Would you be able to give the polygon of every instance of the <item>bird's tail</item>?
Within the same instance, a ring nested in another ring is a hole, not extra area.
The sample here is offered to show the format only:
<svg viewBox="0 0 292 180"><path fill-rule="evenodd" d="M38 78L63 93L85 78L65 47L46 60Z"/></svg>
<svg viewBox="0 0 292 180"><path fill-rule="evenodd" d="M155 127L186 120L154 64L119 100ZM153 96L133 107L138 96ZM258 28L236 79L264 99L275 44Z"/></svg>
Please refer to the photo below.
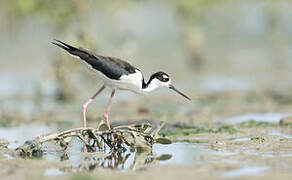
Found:
<svg viewBox="0 0 292 180"><path fill-rule="evenodd" d="M69 53L69 55L71 55L72 56L86 61L87 58L88 60L88 57L93 56L94 56L94 55L83 49L74 47L70 45L59 40L54 39L54 42L51 43L63 49Z"/></svg>

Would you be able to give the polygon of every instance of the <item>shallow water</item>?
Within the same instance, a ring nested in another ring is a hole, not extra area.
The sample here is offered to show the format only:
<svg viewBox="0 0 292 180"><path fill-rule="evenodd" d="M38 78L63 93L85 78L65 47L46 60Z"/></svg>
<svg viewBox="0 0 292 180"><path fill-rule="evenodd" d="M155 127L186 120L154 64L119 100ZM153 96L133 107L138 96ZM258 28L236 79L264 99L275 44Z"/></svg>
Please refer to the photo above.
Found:
<svg viewBox="0 0 292 180"><path fill-rule="evenodd" d="M228 122L233 123L241 123L246 122L251 120L253 121L260 122L275 123L279 123L282 118L287 117L292 115L289 113L248 113L250 114L245 114L237 116L232 117L227 120Z"/></svg>
<svg viewBox="0 0 292 180"><path fill-rule="evenodd" d="M274 131L270 133L270 135L281 136L279 137L290 139L292 138L292 135L283 133L284 132L278 131Z"/></svg>
<svg viewBox="0 0 292 180"><path fill-rule="evenodd" d="M0 128L0 138L2 138L8 140L10 144L9 143L8 148L13 149L14 149L20 146L21 145L23 145L26 140L31 140L37 136L39 135L46 134L52 132L54 128L42 125L24 125L22 126L10 128Z"/></svg>
<svg viewBox="0 0 292 180"><path fill-rule="evenodd" d="M65 173L59 170L54 168L52 168L45 170L45 171L44 175L47 176L58 176L66 174Z"/></svg>
<svg viewBox="0 0 292 180"><path fill-rule="evenodd" d="M49 150L45 153L44 158L50 161L60 161L66 160L73 168L85 170L90 170L101 167L106 168L116 169L123 170L135 170L147 167L153 165L192 165L197 164L204 163L204 159L203 156L214 152L208 149L202 144L180 143L174 143L167 145L162 145L158 144L154 145L152 152L144 152L140 153L136 152L131 152L128 150L125 152L109 152L105 153L101 152L91 153L81 153L82 148L81 144L78 140L70 144L70 150L65 153L62 151L51 151ZM47 149L51 149L49 144Z"/></svg>
<svg viewBox="0 0 292 180"><path fill-rule="evenodd" d="M192 165L206 162L203 157L205 155L212 154L223 155L222 152L216 152L207 148L206 144L178 143L173 143L168 145L154 144L152 152L145 152L141 153L128 151L112 153L110 152L82 153L82 143L77 139L73 139L69 144L69 149L65 152L53 143L44 143L43 146L44 154L43 159L55 162L65 162L75 170L92 170L100 167L123 170L133 170L142 169L152 165L158 166L165 165ZM10 128L0 128L0 137L9 141L8 149L14 149L22 145L25 141L34 139L36 136L49 133L57 129L53 127L34 125L23 126ZM50 176L62 175L64 173L54 168L45 171L45 175ZM9 154L5 154L6 159L14 159Z"/></svg>
<svg viewBox="0 0 292 180"><path fill-rule="evenodd" d="M233 142L237 142L248 141L252 139L249 137L244 137L240 138L236 138L230 141Z"/></svg>
<svg viewBox="0 0 292 180"><path fill-rule="evenodd" d="M112 163L116 160L118 160L114 158L121 158L113 164L114 168L121 169L130 169L137 165L137 159L142 158L145 164L154 162L160 165L188 165L200 163L203 163L202 155L206 154L211 153L211 150L207 149L204 144L178 143L173 143L169 145L165 145L155 144L151 153L140 153L127 151L122 153L97 153L92 155L85 153L81 153L82 147L81 143L78 139L74 139L69 143L70 148L66 153L62 150L58 149L54 143L43 143L44 155L44 159L52 161L68 160L73 167L80 167L84 163L84 159L90 159L90 158L101 166L106 167L110 167L110 165L102 166L106 163ZM0 128L0 137L9 141L8 149L14 149L23 144L27 140L33 140L36 136L49 133L55 130L55 128L46 126L30 125L26 125L28 126L23 126L11 128ZM143 163L138 165L142 167L145 165ZM94 159L98 157L100 159ZM123 159L123 162L120 160Z"/></svg>

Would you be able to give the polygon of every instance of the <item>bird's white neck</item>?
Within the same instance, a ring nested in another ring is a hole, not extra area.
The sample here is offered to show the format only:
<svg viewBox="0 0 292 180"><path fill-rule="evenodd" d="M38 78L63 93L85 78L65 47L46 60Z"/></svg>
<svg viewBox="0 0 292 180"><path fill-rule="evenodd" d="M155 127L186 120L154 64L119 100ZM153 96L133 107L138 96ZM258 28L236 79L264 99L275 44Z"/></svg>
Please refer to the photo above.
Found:
<svg viewBox="0 0 292 180"><path fill-rule="evenodd" d="M144 88L142 88L142 92L146 94L152 91L153 91L159 87L159 85L153 81L151 81L150 84L149 84Z"/></svg>

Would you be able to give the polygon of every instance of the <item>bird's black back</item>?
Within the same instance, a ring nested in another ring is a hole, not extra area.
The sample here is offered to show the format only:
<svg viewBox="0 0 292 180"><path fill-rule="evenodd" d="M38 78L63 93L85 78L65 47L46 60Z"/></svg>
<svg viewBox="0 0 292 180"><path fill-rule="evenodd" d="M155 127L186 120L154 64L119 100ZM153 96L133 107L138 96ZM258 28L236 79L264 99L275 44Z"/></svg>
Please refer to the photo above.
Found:
<svg viewBox="0 0 292 180"><path fill-rule="evenodd" d="M51 42L55 45L65 50L70 54L78 57L92 67L92 68L101 72L106 76L111 79L119 80L122 75L126 75L130 74L135 73L136 68L131 65L128 63L120 59L112 57L107 57L94 54L84 49L74 47L63 42L58 40L54 40L57 42Z"/></svg>

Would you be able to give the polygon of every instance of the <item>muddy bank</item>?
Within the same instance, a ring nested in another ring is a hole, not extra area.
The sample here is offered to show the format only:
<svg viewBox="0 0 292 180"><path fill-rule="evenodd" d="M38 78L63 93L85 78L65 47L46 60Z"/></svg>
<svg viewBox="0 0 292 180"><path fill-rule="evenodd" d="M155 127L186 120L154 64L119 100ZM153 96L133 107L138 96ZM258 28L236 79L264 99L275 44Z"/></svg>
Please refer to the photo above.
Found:
<svg viewBox="0 0 292 180"><path fill-rule="evenodd" d="M47 152L42 158L32 159L23 159L13 155L13 149L36 136L58 130L63 130L80 126L79 110L69 113L77 105L67 104L62 112L55 110L53 116L36 116L27 122L32 125L22 126L19 120L14 124L9 125L10 127L0 129L1 139L1 158L0 163L1 169L0 173L4 180L17 178L28 179L50 178L53 176L58 179L76 179L80 178L91 179L98 177L105 179L121 178L156 179L161 179L161 172L168 172L163 174L163 178L183 177L187 178L196 177L200 179L238 178L245 179L254 178L271 179L276 178L290 179L292 170L292 151L292 131L288 116L291 108L290 104L278 102L271 96L256 93L236 92L232 93L201 94L199 99L189 104L169 98L157 100L146 97L147 101L139 99L134 101L127 101L116 103L111 115L112 126L133 122L138 123L149 122L156 128L160 121L167 121L166 125L161 131L161 135L171 139L175 144L169 145L154 146L153 154L140 154L131 152L106 156L99 154L90 155L81 153L80 141L71 145L72 151L65 156L59 149L55 149L54 144L47 145ZM90 126L96 126L102 110L90 109L88 116ZM36 114L49 114L44 111ZM68 118L68 122L63 121Z"/></svg>
<svg viewBox="0 0 292 180"><path fill-rule="evenodd" d="M10 146L6 140L1 141L1 155L0 162L2 179L12 179L16 178L27 179L48 179L53 177L57 179L94 179L98 178L105 179L113 179L117 178L122 179L134 178L143 179L175 179L180 178L189 179L195 177L198 179L217 179L228 178L251 179L291 179L292 161L292 130L290 124L281 124L279 119L273 122L265 121L265 117L274 118L276 117L264 114L259 122L256 118L248 118L244 121L239 122L227 121L222 125L211 126L203 123L200 126L186 122L168 123L161 134L170 138L175 142L171 145L166 145L154 146L153 153L149 154L143 154L129 152L116 156L114 155L106 157L101 154L93 154L81 153L82 146L77 142L71 146L72 151L68 153L68 158L62 158L62 154L54 149L55 145L47 145L48 149L46 154L43 158L23 159L18 157L13 154L13 146L15 146L15 140L10 139ZM38 126L26 126L25 129L38 129ZM36 132L31 134L27 132L32 137L37 135ZM9 135L9 129L5 132ZM116 123L117 124L123 124L124 122ZM244 113L242 117L247 117ZM154 121L149 121L155 125ZM166 172L162 176L161 172ZM259 118L259 114L255 117Z"/></svg>

